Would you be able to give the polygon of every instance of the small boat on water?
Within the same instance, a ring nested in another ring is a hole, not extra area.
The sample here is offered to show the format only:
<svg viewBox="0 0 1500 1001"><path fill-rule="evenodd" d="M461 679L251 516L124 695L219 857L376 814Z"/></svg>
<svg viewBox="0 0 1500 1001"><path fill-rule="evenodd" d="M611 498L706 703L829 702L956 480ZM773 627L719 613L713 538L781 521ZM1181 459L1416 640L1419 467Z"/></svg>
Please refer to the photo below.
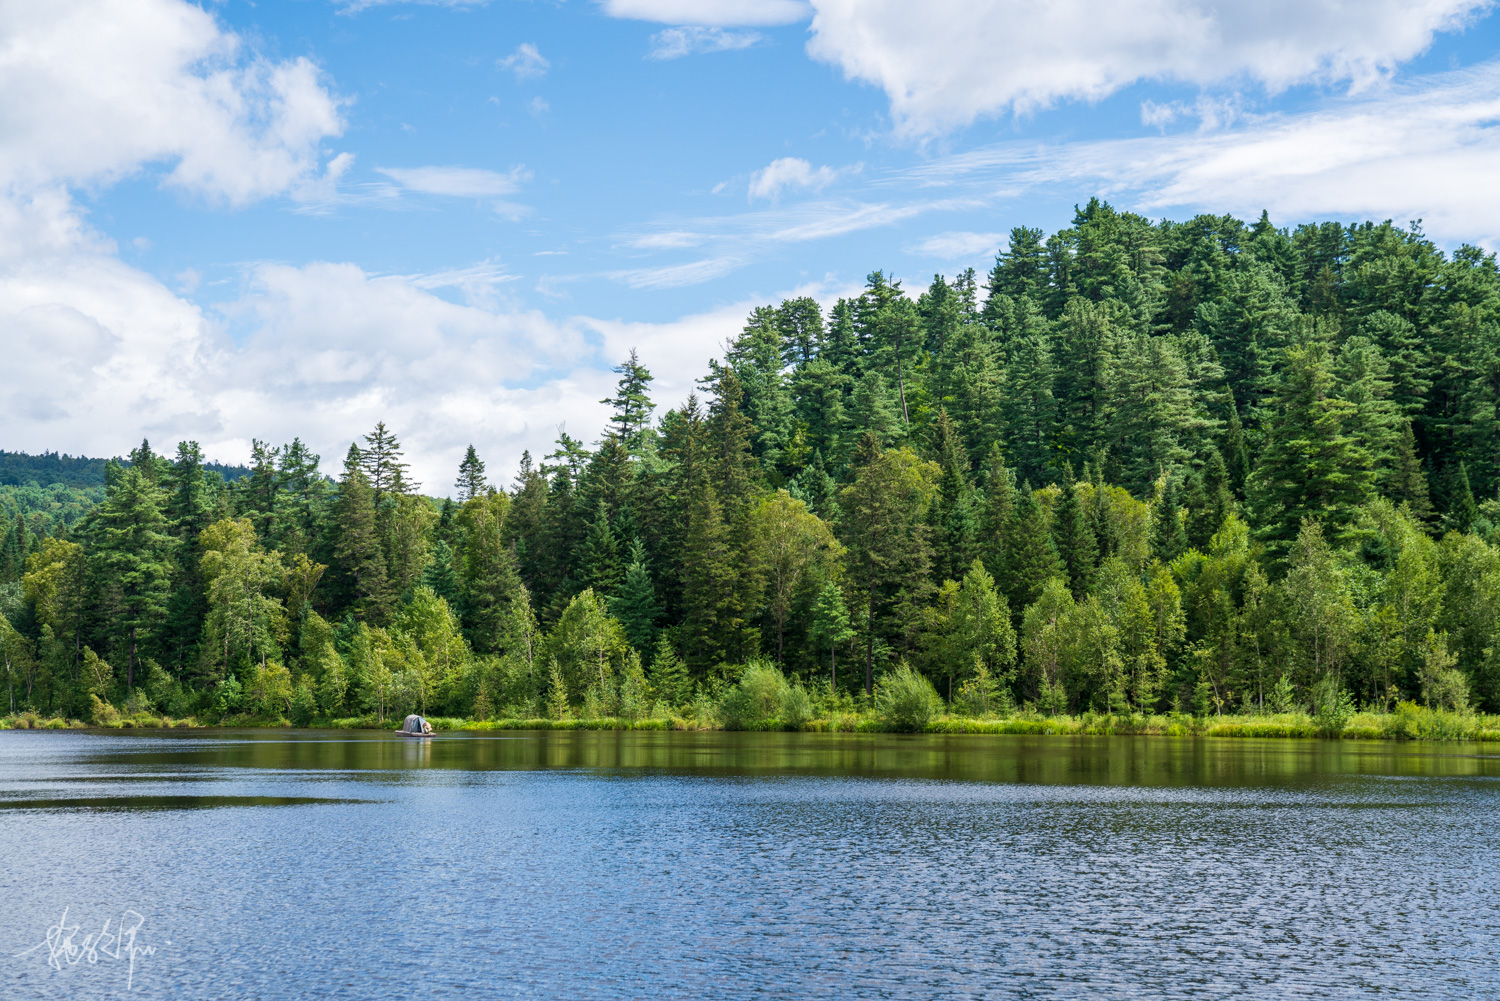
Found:
<svg viewBox="0 0 1500 1001"><path fill-rule="evenodd" d="M431 724L423 717L417 714L411 714L406 717L402 727L396 731L403 737L418 738L430 737L434 734Z"/></svg>

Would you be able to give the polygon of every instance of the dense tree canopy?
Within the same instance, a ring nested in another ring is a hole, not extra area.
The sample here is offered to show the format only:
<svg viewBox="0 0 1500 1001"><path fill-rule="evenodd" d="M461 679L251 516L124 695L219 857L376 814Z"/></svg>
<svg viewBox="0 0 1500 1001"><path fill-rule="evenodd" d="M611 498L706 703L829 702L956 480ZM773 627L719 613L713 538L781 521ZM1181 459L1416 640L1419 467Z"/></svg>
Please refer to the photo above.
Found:
<svg viewBox="0 0 1500 1001"><path fill-rule="evenodd" d="M1154 222L1093 200L1058 234L1017 227L986 279L971 270L914 292L881 271L826 313L807 297L757 308L702 381L703 394L663 407L651 397L652 374L633 350L619 365L610 421L592 447L565 434L542 462L525 455L511 485L495 484L475 447L455 459L455 498L439 501L417 494L395 431L381 424L351 444L335 481L303 445L256 442L246 474L230 482L188 441L169 460L143 443L96 488L32 483L0 488L0 602L11 705L82 716L95 698L183 713L347 716L421 709L479 716L636 710L646 697L681 705L764 657L793 674L866 694L902 660L927 676L945 698L988 706L1030 702L1043 709L1221 711L1348 692L1369 706L1409 699L1500 710L1500 282L1494 257L1469 246L1446 255L1415 227L1247 224L1225 216Z"/></svg>

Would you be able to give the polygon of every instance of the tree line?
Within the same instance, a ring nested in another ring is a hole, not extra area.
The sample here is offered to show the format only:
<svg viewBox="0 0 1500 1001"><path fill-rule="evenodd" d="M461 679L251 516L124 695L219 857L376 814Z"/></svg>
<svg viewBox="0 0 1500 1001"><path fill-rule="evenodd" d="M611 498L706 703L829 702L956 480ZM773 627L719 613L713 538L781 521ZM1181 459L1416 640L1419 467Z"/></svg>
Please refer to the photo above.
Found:
<svg viewBox="0 0 1500 1001"><path fill-rule="evenodd" d="M852 699L904 664L956 704L998 711L1027 702L1042 712L1261 712L1348 699L1380 709L1404 700L1500 710L1500 277L1494 257L1468 245L1447 255L1414 225L1324 223L1287 229L1215 216L1156 223L1094 199L1058 234L1017 227L986 277L971 269L912 294L881 271L826 313L809 297L757 308L688 398L662 409L651 395L652 375L635 352L620 364L609 424L591 444L562 433L547 456L523 455L512 482L498 485L470 445L449 500L421 495L394 433L382 424L350 446L335 481L300 440L278 447L255 441L249 473L230 483L188 441L164 457L145 444L107 469L103 500L71 521L17 512L0 544L0 626L12 707L82 716L97 701L210 717L249 713L312 718L420 711L482 717L634 712L647 702L684 706L763 662Z"/></svg>

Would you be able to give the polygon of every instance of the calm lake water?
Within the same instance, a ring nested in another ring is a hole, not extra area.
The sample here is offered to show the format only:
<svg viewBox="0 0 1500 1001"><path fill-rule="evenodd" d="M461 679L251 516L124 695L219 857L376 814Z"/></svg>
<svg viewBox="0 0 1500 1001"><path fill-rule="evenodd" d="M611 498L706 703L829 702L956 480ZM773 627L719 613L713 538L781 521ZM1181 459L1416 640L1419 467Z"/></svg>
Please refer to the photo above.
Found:
<svg viewBox="0 0 1500 1001"><path fill-rule="evenodd" d="M1500 758L1475 745L1131 738L681 733L527 733L441 735L426 742L367 732L0 733L0 932L7 998L288 998L326 997L767 998L1493 998L1500 995Z"/></svg>

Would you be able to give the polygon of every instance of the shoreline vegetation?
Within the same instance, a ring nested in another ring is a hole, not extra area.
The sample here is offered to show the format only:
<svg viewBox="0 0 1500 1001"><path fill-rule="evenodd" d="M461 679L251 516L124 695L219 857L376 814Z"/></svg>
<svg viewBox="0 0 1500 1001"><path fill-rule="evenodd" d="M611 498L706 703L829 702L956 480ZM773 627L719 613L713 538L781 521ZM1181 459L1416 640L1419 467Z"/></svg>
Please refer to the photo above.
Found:
<svg viewBox="0 0 1500 1001"><path fill-rule="evenodd" d="M1041 714L1032 705L988 712L965 714L962 707L945 705L927 680L915 671L899 669L883 680L874 700L838 695L825 683L810 694L771 665L751 665L738 684L723 689L717 700L704 695L688 706L669 706L659 702L625 715L522 715L492 719L427 716L435 732L511 730L676 731L728 730L824 733L877 733L1092 735L1141 735L1187 737L1483 741L1500 742L1500 715L1446 710L1403 701L1390 710L1356 710L1346 703L1332 711L1311 712L1301 707L1282 712L1211 715L1123 713ZM208 721L192 718L177 719L143 710L130 715L100 701L90 722L26 713L0 717L0 730L228 729L233 728L365 729L394 731L395 719L372 714L334 718L313 716L294 722L286 716L233 714Z"/></svg>
<svg viewBox="0 0 1500 1001"><path fill-rule="evenodd" d="M1500 272L1494 255L1470 246L1446 252L1414 226L1250 223L1222 216L1153 221L1093 199L1057 234L1018 226L987 276L970 269L910 291L881 271L830 309L806 296L755 308L685 396L658 407L651 372L633 349L619 364L607 422L591 442L561 429L550 454L522 453L513 480L502 486L470 444L452 486L416 484L396 433L382 422L349 446L335 480L306 443L253 441L247 468L213 467L193 440L163 456L144 440L124 462L102 463L102 486L0 485L0 709L17 725L308 724L361 721L391 726L410 712L471 727L685 727L738 729L1484 737L1499 730L1500 654ZM4 476L83 475L59 457L3 455Z"/></svg>

